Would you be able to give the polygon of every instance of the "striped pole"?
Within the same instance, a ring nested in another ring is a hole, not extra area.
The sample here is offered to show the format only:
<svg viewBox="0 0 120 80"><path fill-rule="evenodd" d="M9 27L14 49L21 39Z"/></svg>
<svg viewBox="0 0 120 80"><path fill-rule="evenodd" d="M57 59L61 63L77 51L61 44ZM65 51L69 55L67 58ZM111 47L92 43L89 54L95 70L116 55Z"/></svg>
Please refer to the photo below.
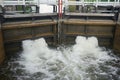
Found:
<svg viewBox="0 0 120 80"><path fill-rule="evenodd" d="M63 18L62 17L62 0L59 0L58 3L58 9L59 19Z"/></svg>

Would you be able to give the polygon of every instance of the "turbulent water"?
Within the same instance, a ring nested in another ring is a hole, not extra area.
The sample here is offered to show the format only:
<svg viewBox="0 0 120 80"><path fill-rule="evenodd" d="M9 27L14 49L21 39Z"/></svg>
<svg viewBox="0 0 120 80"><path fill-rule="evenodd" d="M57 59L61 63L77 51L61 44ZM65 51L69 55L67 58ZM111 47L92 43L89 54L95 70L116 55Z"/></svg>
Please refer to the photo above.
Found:
<svg viewBox="0 0 120 80"><path fill-rule="evenodd" d="M91 37L85 38L87 37L78 36L75 41L76 43L77 44L67 47L69 46L61 46L55 49L53 49L49 48L45 40L42 38L35 40L27 40L23 41L23 50L20 56L16 61L14 59L14 62L11 62L8 64L13 66L9 69L11 70L13 74L12 77L16 79L14 80L120 80L120 58L114 55L113 55L111 51L104 48L99 47L97 38L95 37Z"/></svg>

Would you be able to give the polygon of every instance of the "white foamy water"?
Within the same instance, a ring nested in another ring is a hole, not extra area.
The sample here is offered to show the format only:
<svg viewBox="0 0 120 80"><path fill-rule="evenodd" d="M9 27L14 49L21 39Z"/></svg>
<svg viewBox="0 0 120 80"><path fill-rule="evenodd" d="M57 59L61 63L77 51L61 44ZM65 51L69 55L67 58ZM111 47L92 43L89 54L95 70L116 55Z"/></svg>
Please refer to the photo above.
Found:
<svg viewBox="0 0 120 80"><path fill-rule="evenodd" d="M120 79L120 77L118 77L117 71L120 68L115 67L110 65L110 61L115 60L117 59L107 54L111 52L99 47L97 38L96 37L92 37L86 38L87 37L78 36L75 41L76 43L76 44L70 47L59 47L56 49L50 49L47 44L44 38L42 38L35 40L27 40L23 41L23 51L20 58L21 60L18 62L23 66L22 68L26 71L24 72L30 74L25 76L25 75L18 79L19 80L23 80L30 77L33 78L29 80L114 80L112 75L113 75L117 76L117 79Z"/></svg>

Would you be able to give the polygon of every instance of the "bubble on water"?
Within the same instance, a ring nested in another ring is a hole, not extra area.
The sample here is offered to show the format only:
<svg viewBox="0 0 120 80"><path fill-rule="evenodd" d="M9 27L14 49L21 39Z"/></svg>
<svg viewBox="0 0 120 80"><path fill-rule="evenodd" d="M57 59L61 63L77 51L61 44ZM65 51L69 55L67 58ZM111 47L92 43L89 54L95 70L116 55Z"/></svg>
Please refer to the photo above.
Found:
<svg viewBox="0 0 120 80"><path fill-rule="evenodd" d="M107 61L108 63L111 61L117 59L107 54L111 51L107 51L100 47L99 47L97 38L95 37L88 37L78 36L75 41L76 43L76 44L70 47L66 47L62 46L57 48L58 49L52 49L48 48L48 46L44 38L42 38L35 40L27 40L23 41L23 51L20 58L21 58L19 62L20 64L20 65L24 66L23 68L25 71L26 72L30 74L28 76L33 78L35 78L31 80L99 80L100 78L106 80L112 80L111 76L109 75L117 75L117 73L116 73L119 68L109 65L107 65Z"/></svg>

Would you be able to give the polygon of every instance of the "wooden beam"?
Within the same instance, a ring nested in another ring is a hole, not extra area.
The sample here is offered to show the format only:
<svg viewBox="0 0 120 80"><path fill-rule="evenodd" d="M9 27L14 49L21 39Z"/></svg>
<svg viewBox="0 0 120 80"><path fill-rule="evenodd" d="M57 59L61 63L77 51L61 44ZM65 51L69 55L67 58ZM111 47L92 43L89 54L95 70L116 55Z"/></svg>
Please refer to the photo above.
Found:
<svg viewBox="0 0 120 80"><path fill-rule="evenodd" d="M3 30L12 29L27 28L30 27L35 27L44 26L53 25L57 24L57 22L51 21L49 22L41 22L37 23L36 21L36 23L32 23L22 24L10 24L12 25L6 24L7 25L3 24Z"/></svg>
<svg viewBox="0 0 120 80"><path fill-rule="evenodd" d="M48 16L56 16L58 14L56 13L43 13L45 14L41 13L42 14L36 13L32 13L30 14L21 14L9 15L4 15L4 18L22 18L31 17L35 17Z"/></svg>
<svg viewBox="0 0 120 80"><path fill-rule="evenodd" d="M115 26L116 24L116 22L112 21L107 20L109 21L106 20L105 22L105 20L103 21L99 21L93 20L94 21L90 20L91 21L87 20L89 21L82 20L84 21L80 20L82 21L76 21L72 20L74 21L70 20L66 20L62 22L65 24L73 25L71 24L76 25L99 25L103 26L101 25L105 26L109 25L110 26Z"/></svg>
<svg viewBox="0 0 120 80"><path fill-rule="evenodd" d="M66 16L90 16L95 17L93 16L102 17L114 17L116 15L112 13L111 14L105 13L65 13Z"/></svg>
<svg viewBox="0 0 120 80"><path fill-rule="evenodd" d="M38 34L34 35L34 38L33 35L24 35L16 37L11 38L13 39L8 39L3 42L7 43L14 42L18 42L23 40L35 38L40 37L46 37L50 36L54 36L57 35L50 32L46 33Z"/></svg>

